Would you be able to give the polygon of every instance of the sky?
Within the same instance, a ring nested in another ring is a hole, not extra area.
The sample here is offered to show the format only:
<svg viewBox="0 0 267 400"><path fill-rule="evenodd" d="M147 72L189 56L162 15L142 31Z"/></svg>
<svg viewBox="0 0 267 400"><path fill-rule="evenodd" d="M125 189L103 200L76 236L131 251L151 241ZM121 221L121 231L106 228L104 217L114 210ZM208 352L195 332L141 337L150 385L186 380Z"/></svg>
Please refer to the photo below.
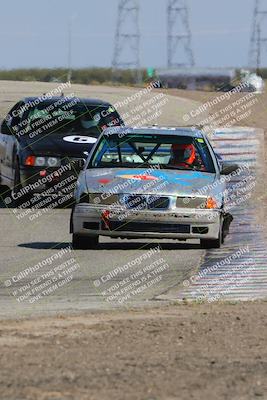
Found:
<svg viewBox="0 0 267 400"><path fill-rule="evenodd" d="M63 67L67 65L68 55L68 21L72 19L72 64L73 68L97 66L103 67L110 66L113 54L115 28L116 28L118 0L47 0L43 1L29 0L16 0L10 1L0 0L1 8L0 43L1 54L0 61L0 68L5 69L21 67ZM188 0L190 16L190 25L192 32L192 45L196 65L202 67L245 67L248 63L248 55L253 13L254 0ZM166 8L167 0L140 0L141 9L140 16L141 46L140 57L142 67L167 67L167 46L166 41L167 25ZM267 65L267 49L263 59L263 65Z"/></svg>

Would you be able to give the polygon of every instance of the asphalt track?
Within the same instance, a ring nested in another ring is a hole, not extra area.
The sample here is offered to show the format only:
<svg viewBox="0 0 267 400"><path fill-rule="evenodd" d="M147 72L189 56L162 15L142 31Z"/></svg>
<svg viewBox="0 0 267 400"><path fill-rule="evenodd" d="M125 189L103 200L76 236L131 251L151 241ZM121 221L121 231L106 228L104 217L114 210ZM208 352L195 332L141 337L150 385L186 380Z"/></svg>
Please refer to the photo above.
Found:
<svg viewBox="0 0 267 400"><path fill-rule="evenodd" d="M229 299L234 300L266 297L266 284L265 263L266 257L265 244L259 225L255 224L253 210L248 199L232 210L235 218L230 235L221 250L213 250L206 252L200 249L197 242L183 244L175 241L117 240L102 238L98 250L74 251L70 248L71 237L68 231L70 208L45 211L33 219L33 215L37 211L28 211L27 215L21 214L17 209L7 208L3 205L0 210L1 228L0 246L1 250L0 273L0 314L1 318L17 317L87 310L102 310L120 307L130 308L148 305L157 305L168 300L214 298L217 293L219 299ZM249 162L255 178L257 177L257 157L262 148L261 141L262 132L247 128L237 128L217 132L214 144L228 161ZM191 285L189 278L222 260L248 245L250 250L239 259L207 273ZM247 261L245 275L235 271L241 259L243 263ZM253 154L248 154L247 147L250 140L256 141L257 145ZM224 146L227 141L232 140L231 146ZM183 280L190 285L183 289ZM207 298L207 286L210 290Z"/></svg>
<svg viewBox="0 0 267 400"><path fill-rule="evenodd" d="M71 238L69 234L69 223L70 209L57 209L42 213L31 221L32 213L24 216L15 209L7 209L3 203L0 212L0 318L18 317L66 311L75 311L91 309L99 310L117 307L128 307L159 303L155 297L168 291L169 287L175 287L197 269L204 254L197 244L183 244L172 241L162 241L160 253L148 255L146 259L138 259L146 256L149 246L158 246L157 242L137 241L127 241L102 239L98 251L67 251ZM63 92L66 94L74 93L81 97L94 97L117 103L121 114L129 113L132 117L136 115L135 107L140 106L140 99L136 98L133 102L131 96L139 91L139 89L115 88L100 86L74 85ZM24 96L35 95L53 90L56 84L33 82L15 82L1 81L0 108L0 117L3 118L14 103ZM172 96L163 95L167 102L160 108L161 114L151 122L161 125L180 125L183 115L198 107L200 103ZM122 273L116 275L109 281L98 283L99 279L105 280L108 272L128 264L129 262L136 263ZM141 102L153 100L160 92L156 90L142 97ZM49 258L63 250L65 254L52 262ZM118 290L114 286L115 282L120 287L121 295L111 299ZM127 304L125 297L130 291L134 291ZM125 100L131 100L128 105L124 104ZM141 290L136 286L141 281ZM43 294L42 298L38 298L42 290ZM151 273L154 265L157 270ZM42 262L47 264L39 267ZM147 268L145 272L139 271Z"/></svg>
<svg viewBox="0 0 267 400"><path fill-rule="evenodd" d="M134 241L101 239L98 250L77 251L69 250L71 237L68 232L70 209L52 210L41 216L32 223L28 216L19 221L16 216L16 209L1 208L0 212L1 226L3 233L0 238L1 258L0 263L0 279L1 283L0 294L0 318L30 316L65 311L100 310L118 307L141 306L147 304L153 304L153 298L165 292L171 287L177 285L199 266L201 258L204 254L197 244L180 244L174 241ZM139 271L143 268L148 268L152 265L149 270L166 265L163 271L151 274L147 288L138 293L134 293L126 303L123 299L123 295L141 286L136 282L141 279ZM115 299L109 297L115 293L115 289L110 289L116 283L123 289L122 295ZM107 281L109 273L119 267L127 266L125 271L116 275ZM43 298L37 298L42 290ZM160 246L154 253L151 249ZM50 259L54 254L59 259ZM53 283L56 275L58 279L57 283ZM36 269L28 272L29 267ZM51 269L55 274L51 278ZM28 294L31 289L31 295Z"/></svg>

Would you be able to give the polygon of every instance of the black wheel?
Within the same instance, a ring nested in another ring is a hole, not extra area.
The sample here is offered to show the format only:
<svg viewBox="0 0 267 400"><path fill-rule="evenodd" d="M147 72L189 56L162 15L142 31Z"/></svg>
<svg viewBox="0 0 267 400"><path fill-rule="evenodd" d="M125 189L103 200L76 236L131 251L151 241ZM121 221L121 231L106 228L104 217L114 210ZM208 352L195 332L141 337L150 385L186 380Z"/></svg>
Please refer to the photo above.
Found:
<svg viewBox="0 0 267 400"><path fill-rule="evenodd" d="M19 164L17 161L15 168L14 187L12 191L13 196L12 205L13 207L17 207L24 206L23 208L31 208L31 199L32 197L30 193L24 194L22 196L20 192L22 188L20 177L20 173Z"/></svg>
<svg viewBox="0 0 267 400"><path fill-rule="evenodd" d="M233 216L229 213L226 213L224 216L223 225L223 229L222 227L223 233L223 243L224 241L224 240L229 233L230 227L231 224L233 220Z"/></svg>
<svg viewBox="0 0 267 400"><path fill-rule="evenodd" d="M201 239L200 241L200 245L202 249L206 249L219 248L221 247L221 243L222 244L220 239L211 240L207 239Z"/></svg>
<svg viewBox="0 0 267 400"><path fill-rule="evenodd" d="M97 236L82 236L75 234L73 234L72 239L72 243L73 249L80 249L84 250L89 249L93 249L97 247L99 241L99 237Z"/></svg>
<svg viewBox="0 0 267 400"><path fill-rule="evenodd" d="M200 245L202 249L209 249L216 248L220 248L224 241L222 230L222 224L221 222L219 233L218 239L201 239L200 241Z"/></svg>

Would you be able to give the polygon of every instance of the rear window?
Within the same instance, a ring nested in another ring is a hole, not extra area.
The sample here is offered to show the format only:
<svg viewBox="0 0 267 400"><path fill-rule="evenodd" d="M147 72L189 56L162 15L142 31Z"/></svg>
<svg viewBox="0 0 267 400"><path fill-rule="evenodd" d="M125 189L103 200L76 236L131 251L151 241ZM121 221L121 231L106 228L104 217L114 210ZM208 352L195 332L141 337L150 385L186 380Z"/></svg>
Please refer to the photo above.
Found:
<svg viewBox="0 0 267 400"><path fill-rule="evenodd" d="M109 127L122 125L122 121L116 110L111 106L89 106L81 104L73 104L70 102L65 102L59 106L57 103L41 104L34 108L30 108L23 116L21 126L17 133L19 136L26 135L32 137L39 135L54 133L68 133L79 134L98 137L102 131Z"/></svg>

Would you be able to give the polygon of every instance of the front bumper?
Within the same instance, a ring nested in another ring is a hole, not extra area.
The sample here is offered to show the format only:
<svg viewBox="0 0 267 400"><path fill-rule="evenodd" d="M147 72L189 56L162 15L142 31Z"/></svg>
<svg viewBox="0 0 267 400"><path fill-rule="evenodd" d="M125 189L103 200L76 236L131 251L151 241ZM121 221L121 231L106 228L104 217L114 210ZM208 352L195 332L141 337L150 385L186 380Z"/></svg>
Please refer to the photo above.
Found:
<svg viewBox="0 0 267 400"><path fill-rule="evenodd" d="M62 167L52 168L30 167L20 167L20 175L21 185L25 194L26 190L29 194L37 194L45 196L55 195L58 196L64 196L67 194L73 193L78 177L79 171L68 168L64 170L64 166ZM46 175L42 177L42 172L44 170L46 171Z"/></svg>
<svg viewBox="0 0 267 400"><path fill-rule="evenodd" d="M121 211L117 213L112 213L107 219L107 208L100 207L82 204L77 204L73 210L71 218L71 232L84 236L100 235L112 237L133 238L159 238L182 239L218 239L220 228L223 210L181 209L158 211L153 210L132 211L125 217Z"/></svg>

